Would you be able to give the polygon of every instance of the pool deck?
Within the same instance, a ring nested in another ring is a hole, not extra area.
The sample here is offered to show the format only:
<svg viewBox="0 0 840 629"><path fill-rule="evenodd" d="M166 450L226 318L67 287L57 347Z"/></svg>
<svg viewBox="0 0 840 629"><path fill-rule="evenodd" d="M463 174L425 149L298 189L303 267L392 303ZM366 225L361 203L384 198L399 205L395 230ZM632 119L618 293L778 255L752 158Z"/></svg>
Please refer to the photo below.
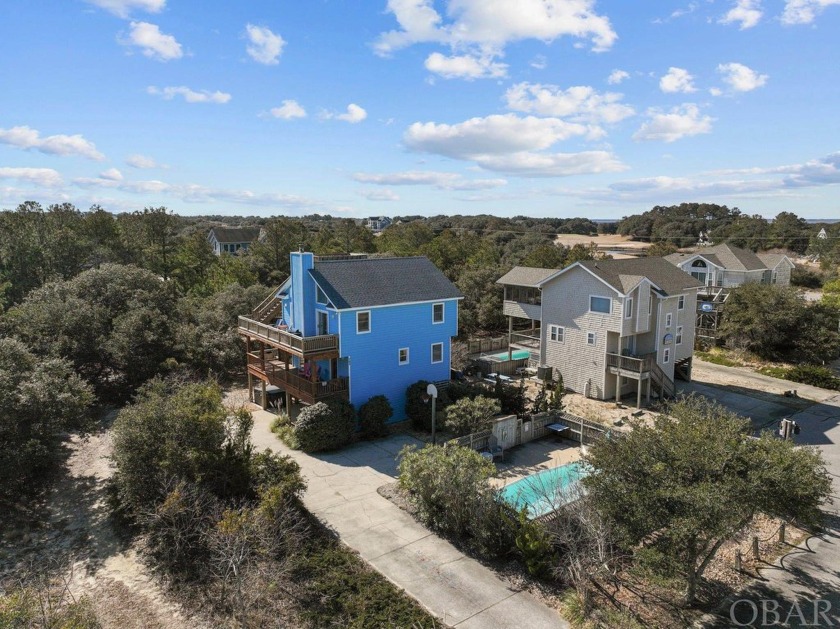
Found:
<svg viewBox="0 0 840 629"><path fill-rule="evenodd" d="M516 447L505 452L505 462L497 462L497 475L490 479L491 484L497 487L502 487L545 469L549 469L577 461L581 458L580 447L577 442L551 437L546 437Z"/></svg>

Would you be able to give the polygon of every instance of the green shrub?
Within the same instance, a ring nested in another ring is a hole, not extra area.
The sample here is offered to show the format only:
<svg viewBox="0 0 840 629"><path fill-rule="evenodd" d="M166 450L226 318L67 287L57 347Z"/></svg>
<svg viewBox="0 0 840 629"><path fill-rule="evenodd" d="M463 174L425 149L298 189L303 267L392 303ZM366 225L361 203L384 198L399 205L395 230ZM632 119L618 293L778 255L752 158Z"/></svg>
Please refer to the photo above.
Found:
<svg viewBox="0 0 840 629"><path fill-rule="evenodd" d="M478 395L475 399L463 398L446 409L446 427L458 436L462 436L480 431L489 427L490 420L501 411L501 405L498 400Z"/></svg>
<svg viewBox="0 0 840 629"><path fill-rule="evenodd" d="M328 404L320 402L302 409L294 423L294 435L303 451L308 452L314 452L337 449L342 447L351 441L355 428L354 413L343 404Z"/></svg>
<svg viewBox="0 0 840 629"><path fill-rule="evenodd" d="M411 420L413 429L422 430L427 432L431 431L431 402L423 400L429 381L421 380L409 386L407 390L406 403L405 409L407 417ZM436 403L437 425L441 425L441 416L442 412L450 403L450 399L446 391L439 389L438 399Z"/></svg>
<svg viewBox="0 0 840 629"><path fill-rule="evenodd" d="M473 399L480 395L489 396L491 395L487 388L479 384L452 381L446 390L447 395L453 404L463 398Z"/></svg>
<svg viewBox="0 0 840 629"><path fill-rule="evenodd" d="M787 370L783 377L788 380L826 389L840 390L840 380L830 368L817 365L797 365Z"/></svg>
<svg viewBox="0 0 840 629"><path fill-rule="evenodd" d="M792 271L790 280L792 285L805 288L818 289L823 286L824 278L823 274L806 267L800 266L797 265Z"/></svg>
<svg viewBox="0 0 840 629"><path fill-rule="evenodd" d="M513 523L498 495L498 491L492 488L487 481L495 471L495 466L474 450L457 446L427 446L420 450L413 446L407 446L400 452L399 479L401 487L407 491L420 519L429 527L443 534L461 539L470 544L478 553L499 556L511 551L513 546Z"/></svg>
<svg viewBox="0 0 840 629"><path fill-rule="evenodd" d="M386 396L382 395L378 395L371 398L359 408L359 413L360 427L363 437L369 439L377 438L387 435L386 423L393 416L393 409Z"/></svg>
<svg viewBox="0 0 840 629"><path fill-rule="evenodd" d="M550 536L542 524L528 519L527 511L524 507L518 515L518 523L515 544L522 556L523 561L529 573L533 576L541 578L547 576L550 570L554 552Z"/></svg>
<svg viewBox="0 0 840 629"><path fill-rule="evenodd" d="M297 450L301 449L300 444L294 432L294 424L290 418L286 413L282 413L273 419L270 425L270 429L284 444L293 449Z"/></svg>

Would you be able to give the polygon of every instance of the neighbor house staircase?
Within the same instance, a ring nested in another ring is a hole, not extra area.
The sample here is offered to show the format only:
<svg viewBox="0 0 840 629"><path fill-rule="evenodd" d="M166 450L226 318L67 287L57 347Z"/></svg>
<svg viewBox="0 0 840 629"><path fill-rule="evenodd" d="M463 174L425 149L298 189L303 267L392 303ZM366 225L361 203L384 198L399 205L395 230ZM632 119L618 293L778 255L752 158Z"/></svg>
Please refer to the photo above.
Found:
<svg viewBox="0 0 840 629"><path fill-rule="evenodd" d="M658 393L663 398L672 398L676 397L676 387L674 381L661 369L657 363L653 362L650 368L650 376L654 387L654 391Z"/></svg>

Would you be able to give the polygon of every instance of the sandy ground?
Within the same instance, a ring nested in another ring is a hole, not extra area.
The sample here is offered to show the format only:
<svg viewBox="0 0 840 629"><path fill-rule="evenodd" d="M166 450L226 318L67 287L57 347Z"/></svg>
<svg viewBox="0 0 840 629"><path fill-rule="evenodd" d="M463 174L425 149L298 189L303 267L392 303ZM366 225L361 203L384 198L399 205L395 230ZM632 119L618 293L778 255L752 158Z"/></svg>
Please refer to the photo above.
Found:
<svg viewBox="0 0 840 629"><path fill-rule="evenodd" d="M185 629L210 627L200 619L189 615L176 603L168 599L154 576L139 559L136 547L121 543L110 520L105 490L106 482L115 470L110 458L112 443L109 431L105 430L84 439L74 436L69 444L70 454L66 464L66 474L52 489L45 505L47 517L38 529L4 531L0 548L0 573L14 574L14 570L27 566L39 566L66 556L70 561L66 573L72 597L88 596L92 601L104 629Z"/></svg>

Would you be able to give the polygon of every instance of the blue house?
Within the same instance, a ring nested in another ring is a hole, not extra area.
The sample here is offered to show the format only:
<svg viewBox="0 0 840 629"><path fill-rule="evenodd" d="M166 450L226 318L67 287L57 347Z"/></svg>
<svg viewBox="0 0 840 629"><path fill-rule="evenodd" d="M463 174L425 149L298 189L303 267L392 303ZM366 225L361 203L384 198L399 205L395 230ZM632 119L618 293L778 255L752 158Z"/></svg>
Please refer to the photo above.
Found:
<svg viewBox="0 0 840 629"><path fill-rule="evenodd" d="M463 297L456 287L426 257L370 258L363 256L317 257L308 252L292 252L291 257L291 275L251 316L239 318L239 333L245 338L248 350L249 389L253 391L253 378L259 380L264 390L285 395L288 408L295 400L308 404L336 397L347 399L357 408L375 395L386 395L394 410L393 422L405 419L405 396L407 387L419 380L435 382L449 379L451 338L457 335L458 303ZM265 405L266 393L260 398Z"/></svg>

